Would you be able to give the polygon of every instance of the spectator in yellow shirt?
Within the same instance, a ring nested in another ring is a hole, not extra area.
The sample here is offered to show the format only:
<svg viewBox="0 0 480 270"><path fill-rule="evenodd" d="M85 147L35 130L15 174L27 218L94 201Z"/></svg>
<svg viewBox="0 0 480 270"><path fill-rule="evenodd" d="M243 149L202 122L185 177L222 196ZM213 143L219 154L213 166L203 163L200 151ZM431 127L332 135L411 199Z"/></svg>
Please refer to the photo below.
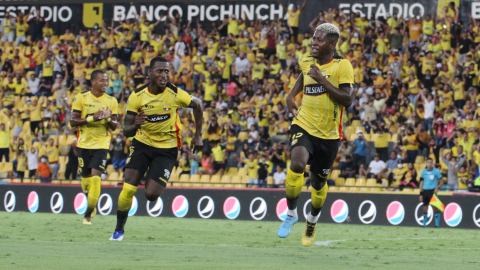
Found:
<svg viewBox="0 0 480 270"><path fill-rule="evenodd" d="M288 9L285 5L285 4L279 1L279 4L284 8L282 9L287 10L287 12L289 16L287 20L287 25L291 28L293 32L294 42L297 42L298 33L299 25L299 18L301 13L305 7L306 5L306 0L304 0L302 4L298 10L297 7L294 3L292 9Z"/></svg>

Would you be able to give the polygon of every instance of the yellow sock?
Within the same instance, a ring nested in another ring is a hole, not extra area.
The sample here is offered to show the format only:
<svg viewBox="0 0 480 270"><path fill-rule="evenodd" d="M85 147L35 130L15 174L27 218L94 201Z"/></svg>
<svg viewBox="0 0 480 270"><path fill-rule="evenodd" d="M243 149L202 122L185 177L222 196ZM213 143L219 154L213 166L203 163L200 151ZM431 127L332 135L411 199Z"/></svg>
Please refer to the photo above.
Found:
<svg viewBox="0 0 480 270"><path fill-rule="evenodd" d="M90 179L90 186L88 196L88 208L95 208L97 204L100 195L101 189L101 177L99 176L92 176Z"/></svg>
<svg viewBox="0 0 480 270"><path fill-rule="evenodd" d="M322 189L318 190L317 190L312 187L311 194L311 203L314 208L318 209L322 208L323 205L326 199L326 198L328 191L328 186L325 182L325 184Z"/></svg>
<svg viewBox="0 0 480 270"><path fill-rule="evenodd" d="M82 189L84 192L88 192L90 188L91 178L92 177L82 177L81 180L81 185Z"/></svg>
<svg viewBox="0 0 480 270"><path fill-rule="evenodd" d="M299 198L302 188L304 184L304 177L303 173L299 174L294 172L289 168L288 170L285 184L286 188L286 195L287 199L289 199L294 200Z"/></svg>
<svg viewBox="0 0 480 270"><path fill-rule="evenodd" d="M129 211L131 207L132 203L133 196L134 196L137 190L137 187L127 183L124 183L123 188L119 196L118 203L118 210L121 211Z"/></svg>

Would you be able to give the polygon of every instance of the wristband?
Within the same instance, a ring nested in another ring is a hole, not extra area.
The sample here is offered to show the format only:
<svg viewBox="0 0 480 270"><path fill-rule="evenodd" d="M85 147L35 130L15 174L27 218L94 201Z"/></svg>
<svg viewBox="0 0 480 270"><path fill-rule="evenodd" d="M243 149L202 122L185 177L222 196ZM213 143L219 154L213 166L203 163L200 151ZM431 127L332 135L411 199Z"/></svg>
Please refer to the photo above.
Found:
<svg viewBox="0 0 480 270"><path fill-rule="evenodd" d="M88 116L86 119L88 123L93 122L94 122L94 117L92 116Z"/></svg>
<svg viewBox="0 0 480 270"><path fill-rule="evenodd" d="M423 195L424 192L422 191L421 190L420 195Z"/></svg>

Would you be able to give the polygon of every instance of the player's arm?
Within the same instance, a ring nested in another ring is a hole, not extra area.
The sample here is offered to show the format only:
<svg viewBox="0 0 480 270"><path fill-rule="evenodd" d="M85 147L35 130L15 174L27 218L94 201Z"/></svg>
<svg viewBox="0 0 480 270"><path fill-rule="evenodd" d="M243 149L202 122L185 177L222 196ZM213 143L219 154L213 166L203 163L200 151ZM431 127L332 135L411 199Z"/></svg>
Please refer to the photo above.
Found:
<svg viewBox="0 0 480 270"><path fill-rule="evenodd" d="M93 116L89 116L86 118L81 118L81 111L80 111L73 109L72 112L70 120L70 123L72 127L81 126L85 125L88 123L98 121L104 118L103 111L100 110L96 112Z"/></svg>
<svg viewBox="0 0 480 270"><path fill-rule="evenodd" d="M203 108L201 100L197 98L192 96L192 99L188 107L193 109L193 113L195 122L195 134L192 140L192 144L193 152L196 152L200 150L203 145L202 136L201 137L203 122Z"/></svg>
<svg viewBox="0 0 480 270"><path fill-rule="evenodd" d="M439 180L438 181L437 188L435 189L435 193L439 193L438 192L442 186L443 186L445 182L444 183L444 179L443 177Z"/></svg>
<svg viewBox="0 0 480 270"><path fill-rule="evenodd" d="M351 84L340 84L338 88L332 85L321 73L320 69L314 64L309 67L311 68L308 74L311 77L317 82L324 87L327 92L333 100L345 107L349 107L352 103L354 99L355 95L355 91Z"/></svg>
<svg viewBox="0 0 480 270"><path fill-rule="evenodd" d="M145 122L145 112L143 111L137 114L130 111L127 111L125 118L124 124L123 133L125 137L134 137L137 131Z"/></svg>
<svg viewBox="0 0 480 270"><path fill-rule="evenodd" d="M419 189L420 191L420 202L423 202L423 191L424 193L423 187L424 181L423 176L423 172L420 179Z"/></svg>
<svg viewBox="0 0 480 270"><path fill-rule="evenodd" d="M104 118L106 119L106 123L108 128L114 131L117 127L118 109L118 104L115 99L115 101L112 108L104 111Z"/></svg>
<svg viewBox="0 0 480 270"><path fill-rule="evenodd" d="M304 80L303 73L300 73L293 87L290 92L286 98L287 105L288 107L288 111L295 117L297 116L298 106L295 100L294 100L297 94L298 95L303 89L304 84Z"/></svg>

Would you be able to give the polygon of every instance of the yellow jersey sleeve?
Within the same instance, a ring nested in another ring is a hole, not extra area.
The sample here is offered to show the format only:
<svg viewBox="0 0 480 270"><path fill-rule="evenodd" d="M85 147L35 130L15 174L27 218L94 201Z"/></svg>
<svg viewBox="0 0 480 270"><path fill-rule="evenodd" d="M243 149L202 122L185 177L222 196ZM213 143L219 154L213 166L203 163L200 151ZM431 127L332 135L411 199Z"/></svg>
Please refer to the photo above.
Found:
<svg viewBox="0 0 480 270"><path fill-rule="evenodd" d="M354 77L353 68L351 64L348 60L343 60L340 62L339 69L339 74L338 83L339 85L344 84L353 84L354 82Z"/></svg>
<svg viewBox="0 0 480 270"><path fill-rule="evenodd" d="M118 115L118 102L114 97L112 104L113 102L112 106L111 111L112 109L112 115Z"/></svg>
<svg viewBox="0 0 480 270"><path fill-rule="evenodd" d="M178 93L178 100L180 104L180 106L184 107L188 107L191 103L192 101L192 97L185 91L179 88L177 89Z"/></svg>
<svg viewBox="0 0 480 270"><path fill-rule="evenodd" d="M72 105L72 110L74 111L81 112L83 109L83 101L82 96L81 94L77 94L74 99Z"/></svg>
<svg viewBox="0 0 480 270"><path fill-rule="evenodd" d="M137 95L133 93L129 96L127 103L127 107L126 109L128 114L134 115L138 114L138 106Z"/></svg>

